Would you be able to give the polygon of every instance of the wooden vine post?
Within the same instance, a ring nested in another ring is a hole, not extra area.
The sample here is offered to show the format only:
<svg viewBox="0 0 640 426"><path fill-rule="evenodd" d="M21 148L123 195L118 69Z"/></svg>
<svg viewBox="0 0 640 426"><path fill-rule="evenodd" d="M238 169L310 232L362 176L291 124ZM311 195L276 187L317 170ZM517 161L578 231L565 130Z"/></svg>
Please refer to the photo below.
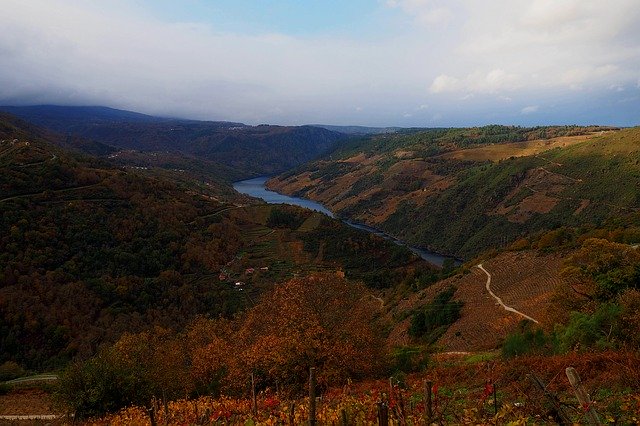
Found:
<svg viewBox="0 0 640 426"><path fill-rule="evenodd" d="M424 381L425 404L425 408L426 418L427 424L431 424L433 419L432 402L432 388L433 384L432 381Z"/></svg>
<svg viewBox="0 0 640 426"><path fill-rule="evenodd" d="M290 407L289 414L289 425L292 426L294 425L295 417L295 402L292 402Z"/></svg>
<svg viewBox="0 0 640 426"><path fill-rule="evenodd" d="M384 401L380 401L378 404L378 425L381 426L388 426L389 424L389 408L388 404Z"/></svg>
<svg viewBox="0 0 640 426"><path fill-rule="evenodd" d="M585 389L577 372L574 367L566 367L566 374L580 404L585 414L587 421L592 425L602 425L596 412L592 404L589 396Z"/></svg>
<svg viewBox="0 0 640 426"><path fill-rule="evenodd" d="M251 376L251 387L252 407L252 414L257 417L257 399L254 374L252 371Z"/></svg>
<svg viewBox="0 0 640 426"><path fill-rule="evenodd" d="M544 383L533 373L528 376L533 383L537 386L553 407L554 416L559 424L564 425L572 425L573 423L570 418L564 410L561 404L556 395L549 391L546 387Z"/></svg>
<svg viewBox="0 0 640 426"><path fill-rule="evenodd" d="M163 400L162 400L164 411L164 425L168 425L169 421L169 413L167 399L165 390L163 388L163 397L162 395Z"/></svg>
<svg viewBox="0 0 640 426"><path fill-rule="evenodd" d="M349 426L347 414L345 409L342 409L341 412L341 426Z"/></svg>
<svg viewBox="0 0 640 426"><path fill-rule="evenodd" d="M492 383L492 388L494 403L494 415L496 415L497 417L498 412L497 393L496 387L495 383Z"/></svg>
<svg viewBox="0 0 640 426"><path fill-rule="evenodd" d="M316 384L315 367L311 367L309 377L309 426L316 426Z"/></svg>
<svg viewBox="0 0 640 426"><path fill-rule="evenodd" d="M155 407L152 405L147 411L150 418L150 420L151 426L157 426L155 415Z"/></svg>

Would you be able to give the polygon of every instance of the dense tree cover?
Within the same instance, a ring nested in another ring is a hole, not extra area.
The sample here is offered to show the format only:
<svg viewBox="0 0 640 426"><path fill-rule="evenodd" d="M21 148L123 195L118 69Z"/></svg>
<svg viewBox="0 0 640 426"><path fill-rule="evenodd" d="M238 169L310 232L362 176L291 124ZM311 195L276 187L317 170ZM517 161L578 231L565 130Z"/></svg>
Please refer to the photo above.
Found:
<svg viewBox="0 0 640 426"><path fill-rule="evenodd" d="M2 313L0 319L3 361L8 357L33 368L52 367L65 361L74 354L89 355L101 341L112 341L125 330L137 330L156 324L172 327L183 325L196 314L230 315L243 305L242 299L227 285L218 283L215 275L240 249L239 228L229 219L224 217L217 223L194 227L190 222L218 208L217 204L201 202L175 190L166 184L115 171L89 191L50 190L32 197L5 201L0 204L0 259L3 265L0 271Z"/></svg>
<svg viewBox="0 0 640 426"><path fill-rule="evenodd" d="M385 362L384 349L377 318L378 304L374 303L363 285L347 281L335 274L317 274L302 278L297 278L278 285L243 315L231 321L197 318L181 334L158 328L136 334L125 334L112 346L104 349L95 357L83 363L76 363L69 367L61 379L60 396L77 415L86 416L115 410L131 404L147 405L153 397L171 400L191 394L217 394L222 388L228 393L244 393L252 372L259 389L278 386L284 393L297 394L303 389L309 366L318 366L319 383L324 386L345 383L347 379L369 377L380 372Z"/></svg>
<svg viewBox="0 0 640 426"><path fill-rule="evenodd" d="M413 261L416 257L408 248L390 243L381 238L370 233L354 229L339 222L326 218L322 220L322 226L301 235L306 250L312 253L322 252L325 259L334 262L340 260L344 267L347 278L362 280L369 288L388 288L403 279L406 272L402 267ZM426 269L425 274L438 275L438 271L434 269Z"/></svg>
<svg viewBox="0 0 640 426"><path fill-rule="evenodd" d="M68 152L53 145L47 133L33 133L24 123L8 118L0 121L0 224L0 362L11 361L29 369L47 369L60 367L72 359L85 358L97 352L101 345L115 342L124 332L137 333L157 327L169 330L181 330L197 316L230 317L250 304L275 282L301 270L345 269L348 276L361 276L370 271L369 264L349 265L347 257L357 253L379 259L394 258L391 266L401 269L416 262L415 258L405 253L400 261L388 253L399 250L394 245L379 238L372 240L363 232L342 233L345 226L336 221L319 221L309 234L296 228L312 214L296 207L241 208L173 180L111 165L103 161ZM233 284L239 279L252 284L241 290ZM370 279L375 286L383 278L386 286L390 285L389 276ZM303 245L315 238L312 250L303 253ZM357 242L348 253L336 248ZM267 270L252 275L244 270L255 271L259 265ZM402 272L394 271L393 279L402 280ZM290 253L290 247L300 247L301 253Z"/></svg>
<svg viewBox="0 0 640 426"><path fill-rule="evenodd" d="M13 361L32 369L59 367L75 356L90 356L104 342L113 342L125 331L138 332L156 324L165 327L182 327L198 314L214 316L233 314L244 305L244 300L229 284L217 282L217 273L241 248L238 225L226 215L203 220L226 205L192 193L186 193L170 181L143 177L133 172L118 169L98 160L69 153L54 146L50 134L3 115L0 131L0 288L0 362Z"/></svg>
<svg viewBox="0 0 640 426"><path fill-rule="evenodd" d="M240 123L166 119L130 112L97 107L77 107L38 106L34 107L13 107L8 110L26 120L61 133L67 134L121 149L151 152L168 151L177 152L225 166L230 171L229 175L255 176L282 172L317 157L332 148L345 135L322 128L310 126L289 127L265 125L249 126ZM95 146L90 148L94 154L97 150Z"/></svg>
<svg viewBox="0 0 640 426"><path fill-rule="evenodd" d="M379 303L371 297L363 285L352 283L335 274L322 274L293 280L278 286L263 298L259 304L249 311L239 332L240 340L244 342L244 350L239 351L248 370L257 372L273 385L275 379L286 386L300 385L301 378L305 377L309 367L316 366L319 372L318 380L320 384L343 383L348 378L359 378L374 375L383 358L384 346L375 316L379 309Z"/></svg>
<svg viewBox="0 0 640 426"><path fill-rule="evenodd" d="M267 227L296 229L300 227L307 217L298 209L283 205L272 208L266 223Z"/></svg>

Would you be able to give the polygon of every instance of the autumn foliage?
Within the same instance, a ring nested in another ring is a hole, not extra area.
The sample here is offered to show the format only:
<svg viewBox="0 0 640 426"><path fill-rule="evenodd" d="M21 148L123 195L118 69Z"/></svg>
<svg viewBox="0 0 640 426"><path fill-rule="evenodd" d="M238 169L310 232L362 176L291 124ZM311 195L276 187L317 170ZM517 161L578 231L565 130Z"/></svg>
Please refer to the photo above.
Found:
<svg viewBox="0 0 640 426"><path fill-rule="evenodd" d="M246 394L250 374L254 375L258 389L277 389L284 394L298 394L303 391L309 366L318 367L318 384L323 387L344 384L347 380L370 377L383 371L385 349L376 318L379 306L362 284L350 282L335 274L327 273L293 279L277 286L243 315L234 320L197 318L182 334L159 328L137 334L124 334L117 343L86 363L73 365L62 379L61 396L79 416L90 415L123 407L129 403L146 404L153 398L174 399L181 396L204 394ZM119 394L112 388L122 384ZM116 401L108 401L117 393Z"/></svg>
<svg viewBox="0 0 640 426"><path fill-rule="evenodd" d="M276 379L282 384L299 384L311 365L318 367L320 384L326 385L354 378L369 376L375 372L383 358L384 345L377 331L375 317L379 304L369 296L365 287L359 284L349 282L334 274L322 274L303 278L297 278L278 286L247 314L239 331L238 336L242 346L238 352L242 355L241 365L245 366L244 370L258 372L265 381L274 385Z"/></svg>

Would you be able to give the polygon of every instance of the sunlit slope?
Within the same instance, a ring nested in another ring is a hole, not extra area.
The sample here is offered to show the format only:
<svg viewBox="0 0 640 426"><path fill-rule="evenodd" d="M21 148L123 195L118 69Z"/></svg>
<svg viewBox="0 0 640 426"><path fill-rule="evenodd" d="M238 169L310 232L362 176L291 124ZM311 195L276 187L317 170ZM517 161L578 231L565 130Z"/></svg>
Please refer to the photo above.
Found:
<svg viewBox="0 0 640 426"><path fill-rule="evenodd" d="M606 218L627 213L640 207L637 189L640 182L640 129L610 130L591 128L551 128L545 132L535 128L517 134L507 127L504 134L477 136L483 129L438 130L401 136L379 136L360 141L319 161L273 180L270 185L277 190L304 196L323 202L338 213L376 226L415 244L466 257L472 256L487 248L501 246L529 233L565 225L596 223Z"/></svg>

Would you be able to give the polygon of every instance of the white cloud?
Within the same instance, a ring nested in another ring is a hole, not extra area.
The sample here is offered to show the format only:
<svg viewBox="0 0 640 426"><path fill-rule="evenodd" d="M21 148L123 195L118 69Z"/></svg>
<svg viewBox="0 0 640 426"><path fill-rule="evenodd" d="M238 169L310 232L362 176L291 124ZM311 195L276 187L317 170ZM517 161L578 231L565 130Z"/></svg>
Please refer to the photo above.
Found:
<svg viewBox="0 0 640 426"><path fill-rule="evenodd" d="M405 111L429 110L428 114L415 113L410 121L420 126L420 120L449 120L458 116L467 119L481 110L483 117L508 120L514 115L502 115L511 99L531 106L552 104L550 99L591 105L599 112L597 93L615 97L617 88L640 88L640 24L640 8L635 0L379 0L376 27L355 36L345 31L331 35L246 34L223 32L209 24L170 23L150 18L139 2L88 0L3 0L0 30L0 102L88 104L103 104L150 113L212 119L225 119L256 123L274 121L286 124L317 122L382 124L402 117Z"/></svg>
<svg viewBox="0 0 640 426"><path fill-rule="evenodd" d="M530 105L532 106L527 106L523 108L522 107L521 114L526 115L534 113L538 111L539 110L539 106L537 105Z"/></svg>
<svg viewBox="0 0 640 426"><path fill-rule="evenodd" d="M461 81L452 91L483 93L509 92L521 90L549 92L557 88L588 90L633 82L634 68L640 67L640 49L637 42L640 38L640 26L635 25L640 18L640 11L635 0L613 0L606 2L595 0L495 0L487 1L461 0L456 3L459 9L455 19L462 22L446 59L434 70L437 75L446 75Z"/></svg>
<svg viewBox="0 0 640 426"><path fill-rule="evenodd" d="M172 24L149 19L121 6L123 2L61 0L54 2L43 0L5 0L2 7L9 12L0 15L0 100L6 104L17 102L82 104L102 104L154 114L175 115L199 118L235 120L256 123L270 121L301 124L325 116L332 121L355 111L344 100L357 98L371 110L386 108L380 99L388 97L383 88L396 87L401 74L397 65L405 60L405 54L396 48L405 41L396 39L372 42L331 36L297 37L280 34L249 35L215 32L210 26L199 24ZM398 91L404 95L425 82L416 70L415 77L402 73L406 85ZM412 99L403 109L416 103Z"/></svg>
<svg viewBox="0 0 640 426"><path fill-rule="evenodd" d="M466 96L473 95L473 93L492 93L507 90L511 90L517 88L519 84L517 75L508 73L499 68L485 72L477 71L467 75L461 79L453 76L442 74L435 78L430 87L431 93L457 92L464 91L469 92Z"/></svg>
<svg viewBox="0 0 640 426"><path fill-rule="evenodd" d="M441 74L434 79L431 85L429 90L433 93L439 93L450 92L459 90L461 85L460 81L456 78L445 74Z"/></svg>

